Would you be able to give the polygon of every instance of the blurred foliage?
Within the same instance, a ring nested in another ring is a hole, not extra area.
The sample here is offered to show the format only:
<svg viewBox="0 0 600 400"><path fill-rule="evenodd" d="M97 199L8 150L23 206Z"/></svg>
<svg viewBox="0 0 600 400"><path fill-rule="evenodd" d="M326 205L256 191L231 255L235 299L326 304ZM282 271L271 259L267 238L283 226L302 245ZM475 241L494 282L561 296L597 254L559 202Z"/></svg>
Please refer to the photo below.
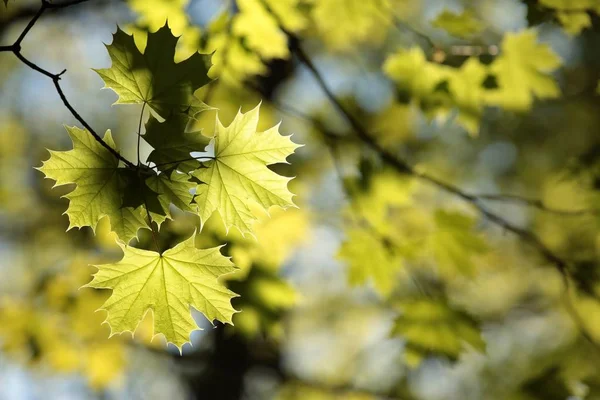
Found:
<svg viewBox="0 0 600 400"><path fill-rule="evenodd" d="M141 106L109 108L117 96L96 93L102 82L91 74L73 72L110 62L100 45L118 21L123 28L108 47L114 66L102 72L108 86L121 81L120 103L149 103L152 115L143 129L142 153L160 167L146 183L157 203L145 206L160 229L156 238L142 229L132 245L140 251L171 248L196 233L194 247L206 249L226 244L220 251L239 268L219 283L239 296L232 300L233 324L194 333L180 356L162 337L154 337L153 314L148 312L133 336L112 336L101 307L110 294L82 286L91 280L92 266L102 264L119 271L120 251L108 219L99 217L95 236L90 229L70 230L63 196L75 187L54 188L33 168L49 157L43 148L71 148L56 118L67 119L54 93L8 53L2 53L0 88L0 343L2 358L47 375L76 375L100 397L129 398L128 386L155 367L163 377L173 369L197 398L354 399L600 399L600 177L598 16L600 4L597 0L502 0L437 2L414 0L129 0L125 2L89 2L44 15L23 45L36 63L70 70L61 79L100 133L110 126L121 154L136 154L135 133ZM248 187L235 193L236 206L252 224L253 237L233 228L224 194L210 199L219 213L206 212L201 223L193 207L211 172L203 160L187 160L172 168L166 162L203 151L215 130L233 129L250 114L253 133L294 135L294 143L306 143L285 164L269 165L290 153L259 159L246 173L263 172L256 182L296 176L289 184L299 208L281 209ZM375 144L415 166L414 174L392 168L381 151L374 151L330 102L298 53L298 46L307 53L334 96L366 129ZM2 44L10 44L37 10L37 2L19 1L0 6ZM180 93L157 92L154 77L176 77L192 56L201 81L185 82ZM129 192L127 207L142 207L139 190L126 175L118 188ZM458 187L476 200L453 195L422 178L424 174ZM186 313L185 331L210 326L202 315ZM173 104L198 106L190 113L178 116L170 112ZM546 251L565 261L564 271L549 261ZM148 389L140 398L164 398L164 392ZM146 82L148 87L130 87L132 81ZM194 181L180 176L196 170ZM481 209L502 217L500 224ZM262 101L260 121L255 107Z"/></svg>

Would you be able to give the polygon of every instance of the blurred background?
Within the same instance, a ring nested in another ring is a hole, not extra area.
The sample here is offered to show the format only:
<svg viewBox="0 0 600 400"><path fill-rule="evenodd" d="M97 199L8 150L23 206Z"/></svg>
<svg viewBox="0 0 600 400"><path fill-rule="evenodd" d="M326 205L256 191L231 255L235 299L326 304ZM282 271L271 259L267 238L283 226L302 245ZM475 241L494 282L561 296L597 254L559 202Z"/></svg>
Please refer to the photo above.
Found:
<svg viewBox="0 0 600 400"><path fill-rule="evenodd" d="M0 53L0 399L600 399L600 26L598 1L473 0L94 0L46 12L23 42L23 55L53 73L68 69L61 82L73 106L99 133L110 128L122 153L134 160L140 106L112 106L117 97L91 68L106 68L111 65L104 43L111 43L117 25L133 34L142 48L146 31L153 32L167 22L176 35L182 35L176 58L183 60L192 52L214 53L211 73L216 80L197 95L218 109L219 118L227 125L240 108L246 112L262 101L260 126L265 129L281 122L280 132L305 145L275 171L295 178L290 185L299 209L275 210L261 216L255 239L230 231L213 215L196 240L200 248L227 243L224 251L240 269L226 284L241 297L234 299L234 326L212 325L199 312L194 315L199 327L181 354L156 336L147 317L132 337L128 333L110 338L103 312L94 312L110 294L99 290L79 289L96 270L90 266L119 260L122 254L105 220L94 235L89 228L67 231L66 200L60 197L73 188L52 188L53 182L34 169L49 157L46 148L65 150L72 146L63 125L79 125L58 98L51 80L24 65L10 53ZM329 99L311 69L296 56L295 46L301 46L337 99L383 146L418 169L481 197L482 204L510 223L534 233L550 250L568 263L570 286L537 248L483 215L473 204L393 168L359 138L349 122ZM0 6L0 45L11 45L39 8L39 1L9 0ZM160 239L165 245L179 242L199 227L199 219L181 212L161 227ZM216 110L202 113L196 127L210 135L214 129ZM144 230L136 247L148 247L149 235ZM142 160L152 149L144 144ZM290 41L278 23L294 36Z"/></svg>

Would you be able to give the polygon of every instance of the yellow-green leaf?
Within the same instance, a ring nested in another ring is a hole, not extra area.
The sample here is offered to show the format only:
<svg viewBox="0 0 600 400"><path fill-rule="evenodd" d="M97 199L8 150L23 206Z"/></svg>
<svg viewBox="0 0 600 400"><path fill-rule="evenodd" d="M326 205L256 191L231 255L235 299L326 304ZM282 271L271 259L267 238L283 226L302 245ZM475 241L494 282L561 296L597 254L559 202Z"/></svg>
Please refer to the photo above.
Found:
<svg viewBox="0 0 600 400"><path fill-rule="evenodd" d="M192 159L191 152L203 152L210 141L210 138L203 136L200 131L187 131L186 128L189 122L189 118L184 114L177 113L172 115L161 123L155 118L151 116L146 124L146 131L143 137L146 142L152 146L154 150L149 155L147 161L154 163L161 171L166 171L177 169L183 172L189 172L200 167L200 161Z"/></svg>
<svg viewBox="0 0 600 400"><path fill-rule="evenodd" d="M251 226L256 219L248 203L253 202L267 210L272 206L278 206L285 209L294 205L292 199L293 195L286 186L292 178L284 177L270 170L267 166L276 163L285 163L287 158L300 146L292 142L289 136L282 136L276 126L264 132L257 132L260 105L245 114L239 112L232 123L226 128L218 119L214 145L215 160L205 163L207 167L196 170L191 174L203 182L198 186L195 201L198 205L200 218L203 224L216 210L220 214L227 229L235 225L243 234L252 232Z"/></svg>
<svg viewBox="0 0 600 400"><path fill-rule="evenodd" d="M480 62L478 58L469 58L462 66L453 73L448 75L448 88L454 102L458 108L457 122L464 127L471 136L477 136L479 129L479 123L485 104L486 91L483 84L488 74L488 68Z"/></svg>
<svg viewBox="0 0 600 400"><path fill-rule="evenodd" d="M572 35L576 35L580 33L584 29L592 25L592 21L590 16L587 12L583 11L573 11L569 12L561 11L557 13L557 18L558 20L564 28L566 32Z"/></svg>
<svg viewBox="0 0 600 400"><path fill-rule="evenodd" d="M190 181L190 176L185 174L174 171L169 174L165 172L151 177L146 180L146 185L153 191L158 194L158 200L162 206L166 217L171 219L171 214L169 210L170 205L172 204L181 210L195 213L195 209L191 205L193 198L191 191L196 185L195 183Z"/></svg>
<svg viewBox="0 0 600 400"><path fill-rule="evenodd" d="M561 66L561 60L551 49L548 45L537 43L537 33L533 30L527 30L517 33L507 33L502 43L502 53L491 66L491 71L496 75L499 87L497 90L489 91L488 100L490 104L498 105L506 109L517 111L526 111L531 107L535 96L540 99L557 98L560 94L560 89L550 73Z"/></svg>
<svg viewBox="0 0 600 400"><path fill-rule="evenodd" d="M458 272L467 275L473 275L477 269L473 259L474 256L480 255L487 251L488 247L484 239L475 230L475 220L469 216L461 213L442 210L437 210L434 218L436 229L430 238L430 244L439 269L448 276Z"/></svg>
<svg viewBox="0 0 600 400"><path fill-rule="evenodd" d="M240 13L234 18L232 29L234 34L244 38L248 47L264 58L268 59L279 58L287 58L289 55L289 50L287 44L287 38L284 32L280 30L276 19L265 8L260 0L238 0L237 3L240 9Z"/></svg>
<svg viewBox="0 0 600 400"><path fill-rule="evenodd" d="M122 260L116 263L97 266L98 270L93 279L86 287L112 290L112 294L100 309L108 312L106 321L110 326L113 334L125 332L133 332L150 309L154 315L154 334L163 334L168 342L175 344L179 349L190 340L190 333L198 328L191 315L190 306L201 312L211 321L215 320L232 324L232 316L236 312L229 301L237 295L229 290L219 281L219 277L234 272L235 268L228 258L220 253L219 247L200 250L194 246L195 234L190 238L161 254L128 246L122 246L124 256Z"/></svg>
<svg viewBox="0 0 600 400"><path fill-rule="evenodd" d="M405 360L409 366L417 366L426 356L443 356L455 361L463 350L468 346L480 351L484 351L486 347L477 322L466 313L453 309L441 300L423 298L400 301L396 306L401 314L396 320L392 329L392 335L403 337L406 341Z"/></svg>
<svg viewBox="0 0 600 400"><path fill-rule="evenodd" d="M106 46L112 61L112 68L95 70L105 82L106 86L116 92L119 97L117 104L129 104L146 103L164 119L174 112L187 112L192 116L209 107L193 95L195 91L211 81L207 74L210 63L208 55L196 53L184 61L178 63L174 62L175 50L178 38L172 35L170 28L166 25L156 32L148 34L147 44L144 54L137 48L132 35L128 35L119 28L113 36L113 43Z"/></svg>
<svg viewBox="0 0 600 400"><path fill-rule="evenodd" d="M440 14L437 17L432 23L432 26L443 29L453 36L461 38L467 38L472 36L481 32L483 28L483 24L475 18L473 11L467 9L460 13L456 13L449 10L445 10Z"/></svg>
<svg viewBox="0 0 600 400"><path fill-rule="evenodd" d="M407 90L413 95L419 97L423 97L431 95L437 85L448 77L448 68L428 61L422 49L418 47L414 47L410 49L401 49L387 59L383 67L385 73L400 86Z"/></svg>
<svg viewBox="0 0 600 400"><path fill-rule="evenodd" d="M348 272L348 281L352 286L363 285L371 281L376 291L383 297L388 297L398 282L398 274L403 266L403 257L392 243L385 243L381 238L374 236L369 230L356 228L350 230L346 233L347 237L346 241L342 245L338 253L338 257L347 262L349 267Z"/></svg>
<svg viewBox="0 0 600 400"><path fill-rule="evenodd" d="M122 203L124 183L123 168L118 168L119 160L110 152L94 139L88 131L73 127L66 127L67 131L73 142L73 149L68 151L50 151L51 156L39 169L46 177L56 181L55 187L75 183L75 190L64 196L70 201L66 212L70 222L69 228L88 226L95 231L98 221L105 216L109 217L112 229L122 241L128 242L136 236L139 229L147 226L140 209L131 207L124 207ZM109 130L104 136L104 140L111 148L116 148Z"/></svg>

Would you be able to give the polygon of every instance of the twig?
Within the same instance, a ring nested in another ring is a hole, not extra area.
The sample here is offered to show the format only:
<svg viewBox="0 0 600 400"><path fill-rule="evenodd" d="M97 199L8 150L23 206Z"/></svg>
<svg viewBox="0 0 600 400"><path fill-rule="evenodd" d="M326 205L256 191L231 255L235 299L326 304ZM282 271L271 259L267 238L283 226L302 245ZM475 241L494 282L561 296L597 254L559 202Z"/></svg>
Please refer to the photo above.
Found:
<svg viewBox="0 0 600 400"><path fill-rule="evenodd" d="M67 71L64 70L56 75L40 67L23 56L21 52L21 43L36 23L46 10L51 9L63 8L88 1L89 0L73 0L68 2L58 3L49 3L48 0L42 0L42 4L39 10L30 21L14 43L13 45L0 47L0 52L11 52L22 62L30 68L41 74L46 76L52 80L58 94L64 105L71 113L86 129L94 138L98 142L117 158L123 162L129 167L136 168L134 164L118 153L115 149L108 145L71 105L65 95L60 84L61 76Z"/></svg>
<svg viewBox="0 0 600 400"><path fill-rule="evenodd" d="M545 245L537 235L530 231L513 224L501 216L487 209L476 196L468 193L458 187L422 172L416 170L408 162L385 149L372 137L362 125L339 101L310 58L301 47L301 40L292 33L285 29L277 14L272 12L268 4L262 0L263 5L277 21L280 29L285 33L289 40L291 50L303 65L307 67L329 100L339 112L348 122L360 140L370 148L379 154L383 161L401 173L407 174L433 185L469 203L491 222L521 238L526 243L537 249L544 259L556 268L563 278L566 289L570 278L568 268L568 263L557 255ZM587 332L585 326L579 323L581 319L576 313L573 318L583 336L587 339L593 339ZM590 342L600 351L600 345L593 340Z"/></svg>
<svg viewBox="0 0 600 400"><path fill-rule="evenodd" d="M214 160L217 158L210 156L199 156L197 157L191 157L183 159L167 162L153 165L155 166L153 167L158 167L172 164L176 164L188 161L199 160L206 159L210 160Z"/></svg>
<svg viewBox="0 0 600 400"><path fill-rule="evenodd" d="M476 194L474 196L481 200L501 202L508 202L519 203L523 205L532 207L540 210L546 212L568 216L580 216L600 214L600 210L594 209L565 210L552 208L545 205L541 200L528 198L516 195L506 194Z"/></svg>
<svg viewBox="0 0 600 400"><path fill-rule="evenodd" d="M144 102L141 109L139 121L138 125L137 138L137 162L138 168L141 164L140 157L141 135L141 128L143 120L144 113L145 107L147 103L145 102Z"/></svg>

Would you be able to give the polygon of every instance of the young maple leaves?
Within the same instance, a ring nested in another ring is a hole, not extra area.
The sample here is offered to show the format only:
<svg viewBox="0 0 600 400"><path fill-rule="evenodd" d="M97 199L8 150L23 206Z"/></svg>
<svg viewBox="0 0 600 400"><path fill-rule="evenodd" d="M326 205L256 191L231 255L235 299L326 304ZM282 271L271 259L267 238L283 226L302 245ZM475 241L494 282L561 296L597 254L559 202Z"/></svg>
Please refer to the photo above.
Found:
<svg viewBox="0 0 600 400"><path fill-rule="evenodd" d="M85 130L67 127L74 149L62 152L50 151L51 157L38 169L58 185L75 184L75 189L66 196L70 201L67 212L70 222L69 228L88 226L95 228L99 220L107 216L125 254L122 260L114 264L100 265L88 287L114 290L102 308L108 312L107 322L114 333L133 331L149 310L153 310L155 334L161 333L179 348L189 341L190 332L197 328L190 314L190 306L200 311L210 320L232 323L233 308L230 301L236 294L228 290L218 278L234 271L236 267L216 248L200 250L194 246L195 235L164 253L137 249L128 245L140 228L150 228L152 221L159 225L170 216L170 206L199 215L202 225L215 211L220 214L227 228L236 227L244 234L251 233L256 218L250 207L254 202L267 211L272 206L286 208L294 206L287 184L292 179L275 174L267 165L285 162L299 145L279 133L277 126L261 133L257 132L260 105L245 114L240 112L227 128L217 119L217 128L213 138L215 151L209 161L201 161L191 156L192 152L204 152L211 139L198 132L189 132L186 128L196 114L209 108L193 94L211 80L207 76L209 65L208 56L197 53L179 63L174 62L175 48L178 40L166 25L154 33L149 33L145 52L140 52L131 36L118 29L107 48L112 61L112 68L96 70L107 86L119 95L118 104L146 104L157 114L157 118L150 115L143 138L154 148L147 160L151 164L132 168L119 166L119 160ZM108 131L103 140L111 147L116 147Z"/></svg>

